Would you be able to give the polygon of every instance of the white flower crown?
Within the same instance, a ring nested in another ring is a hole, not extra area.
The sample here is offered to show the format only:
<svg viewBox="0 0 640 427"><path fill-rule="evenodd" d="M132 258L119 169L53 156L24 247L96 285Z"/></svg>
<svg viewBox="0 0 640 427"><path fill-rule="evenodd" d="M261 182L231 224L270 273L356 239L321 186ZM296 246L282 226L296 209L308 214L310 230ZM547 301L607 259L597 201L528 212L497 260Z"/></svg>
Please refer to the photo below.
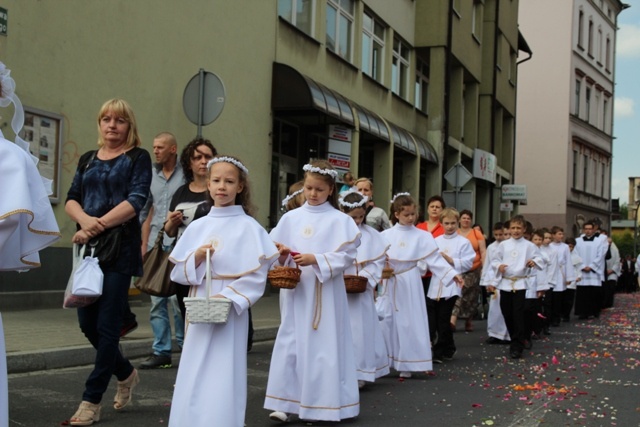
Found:
<svg viewBox="0 0 640 427"><path fill-rule="evenodd" d="M303 166L303 170L309 172L322 174L331 176L334 180L337 179L338 173L337 171L329 169L325 169L313 166L310 164L306 164Z"/></svg>
<svg viewBox="0 0 640 427"><path fill-rule="evenodd" d="M207 168L209 169L213 164L221 162L225 162L230 163L234 165L243 171L244 173L248 175L249 173L248 169L239 161L233 158L225 156L221 156L219 157L215 157L207 163Z"/></svg>
<svg viewBox="0 0 640 427"><path fill-rule="evenodd" d="M361 200L357 202L352 203L344 201L344 197L350 194L354 193L361 194L356 191L348 191L350 192L346 192L340 197L338 202L340 206L343 206L348 208L353 209L361 207L364 207L369 200L368 196L362 196Z"/></svg>
<svg viewBox="0 0 640 427"><path fill-rule="evenodd" d="M394 203L396 199L400 196L407 196L411 197L410 193L406 192L402 192L400 193L396 193L398 194L394 195L390 202L390 203Z"/></svg>
<svg viewBox="0 0 640 427"><path fill-rule="evenodd" d="M290 200L302 193L305 190L302 188L298 190L287 196L283 199L281 203L282 207L286 207L286 206Z"/></svg>

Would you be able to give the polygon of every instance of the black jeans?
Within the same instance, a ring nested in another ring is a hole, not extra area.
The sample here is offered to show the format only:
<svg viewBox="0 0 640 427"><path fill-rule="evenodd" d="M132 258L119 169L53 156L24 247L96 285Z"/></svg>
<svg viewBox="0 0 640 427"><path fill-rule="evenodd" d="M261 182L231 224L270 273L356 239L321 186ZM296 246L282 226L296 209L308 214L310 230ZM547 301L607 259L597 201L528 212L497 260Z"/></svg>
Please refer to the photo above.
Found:
<svg viewBox="0 0 640 427"><path fill-rule="evenodd" d="M82 400L96 404L101 402L102 396L107 389L112 375L120 381L127 379L134 369L128 359L124 358L119 349L119 340L123 314L127 300L131 277L130 275L113 272L104 272L103 291L102 296L94 303L86 307L77 309L77 313L81 330L96 350L94 368L86 381Z"/></svg>
<svg viewBox="0 0 640 427"><path fill-rule="evenodd" d="M525 302L526 290L508 291L500 290L500 305L505 321L511 339L510 350L515 351L522 352L524 348L524 340L530 338L525 336Z"/></svg>
<svg viewBox="0 0 640 427"><path fill-rule="evenodd" d="M433 357L451 357L456 350L456 348L453 337L453 333L450 326L450 320L455 303L458 297L456 296L448 299L433 300L427 297L427 310L430 334L431 341L433 342L437 332L437 341L433 347Z"/></svg>

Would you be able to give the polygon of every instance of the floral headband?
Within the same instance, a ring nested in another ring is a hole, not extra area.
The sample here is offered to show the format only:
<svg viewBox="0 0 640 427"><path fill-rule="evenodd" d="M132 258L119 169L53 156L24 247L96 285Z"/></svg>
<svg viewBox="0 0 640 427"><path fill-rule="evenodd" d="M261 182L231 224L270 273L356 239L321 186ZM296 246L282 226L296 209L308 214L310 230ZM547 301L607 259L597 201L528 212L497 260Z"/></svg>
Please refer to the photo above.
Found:
<svg viewBox="0 0 640 427"><path fill-rule="evenodd" d="M391 203L393 204L398 197L403 196L411 196L410 193L406 192L402 192L400 193L396 193L398 194L394 195L390 202Z"/></svg>
<svg viewBox="0 0 640 427"><path fill-rule="evenodd" d="M303 170L307 172L318 173L323 175L327 175L332 177L334 180L337 179L338 173L337 171L330 169L326 169L313 166L310 164L306 164L303 166Z"/></svg>
<svg viewBox="0 0 640 427"><path fill-rule="evenodd" d="M291 200L300 194L303 193L304 189L302 188L298 190L287 196L283 199L281 203L282 207L286 207L286 206L290 200Z"/></svg>
<svg viewBox="0 0 640 427"><path fill-rule="evenodd" d="M346 193L345 193L340 197L338 202L340 206L346 207L352 209L358 208L360 207L364 207L369 200L368 196L362 196L362 198L360 201L352 203L344 201L344 197L350 194L354 193L361 194L356 191L351 191Z"/></svg>
<svg viewBox="0 0 640 427"><path fill-rule="evenodd" d="M209 169L213 164L221 162L225 162L230 163L234 165L244 172L244 173L248 175L249 174L248 170L240 161L230 157L226 156L222 156L218 157L215 157L207 163L207 168Z"/></svg>

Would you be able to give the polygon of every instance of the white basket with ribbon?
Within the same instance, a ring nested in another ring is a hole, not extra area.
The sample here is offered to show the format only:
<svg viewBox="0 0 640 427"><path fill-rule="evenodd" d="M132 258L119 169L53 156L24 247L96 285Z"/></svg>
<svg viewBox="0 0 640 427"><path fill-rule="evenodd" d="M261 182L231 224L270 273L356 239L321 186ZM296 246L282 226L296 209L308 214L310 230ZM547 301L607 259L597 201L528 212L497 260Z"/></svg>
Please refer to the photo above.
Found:
<svg viewBox="0 0 640 427"><path fill-rule="evenodd" d="M209 248L207 249L206 260L206 297L185 297L184 301L187 313L187 319L189 323L225 324L227 322L231 306L231 300L224 298L211 298L211 276L210 261L211 257Z"/></svg>

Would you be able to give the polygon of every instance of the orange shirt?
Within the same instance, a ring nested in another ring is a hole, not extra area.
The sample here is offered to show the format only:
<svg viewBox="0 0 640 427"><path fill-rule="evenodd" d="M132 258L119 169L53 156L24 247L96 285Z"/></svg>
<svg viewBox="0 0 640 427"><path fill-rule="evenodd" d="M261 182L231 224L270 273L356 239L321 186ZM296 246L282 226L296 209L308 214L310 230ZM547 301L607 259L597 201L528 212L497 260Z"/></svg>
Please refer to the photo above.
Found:
<svg viewBox="0 0 640 427"><path fill-rule="evenodd" d="M471 229L471 231L465 236L470 242L476 254L472 267L469 271L473 271L482 266L481 257L479 247L479 241L485 241L484 237L475 229ZM458 230L458 234L462 235L461 230Z"/></svg>

